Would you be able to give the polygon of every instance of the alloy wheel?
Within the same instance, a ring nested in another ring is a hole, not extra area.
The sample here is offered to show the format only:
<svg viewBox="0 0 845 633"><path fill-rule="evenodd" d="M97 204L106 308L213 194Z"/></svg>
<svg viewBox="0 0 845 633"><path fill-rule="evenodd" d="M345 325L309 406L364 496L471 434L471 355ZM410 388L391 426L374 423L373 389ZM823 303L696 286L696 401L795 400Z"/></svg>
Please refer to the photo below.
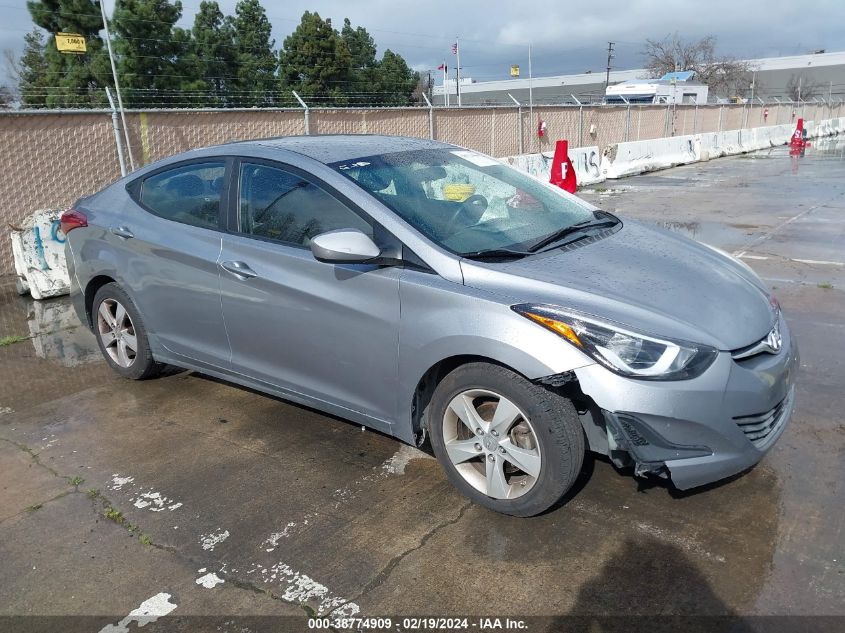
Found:
<svg viewBox="0 0 845 633"><path fill-rule="evenodd" d="M479 389L471 389L462 392L453 398L446 409L442 422L444 443L447 454L458 473L473 487L487 496L498 499L514 499L528 492L537 481L541 468L541 456L536 434L527 416L512 402L503 396L491 391Z"/></svg>
<svg viewBox="0 0 845 633"><path fill-rule="evenodd" d="M105 351L114 363L124 368L132 367L137 355L137 339L132 321L124 306L119 302L113 299L105 299L99 306L97 314L97 331Z"/></svg>

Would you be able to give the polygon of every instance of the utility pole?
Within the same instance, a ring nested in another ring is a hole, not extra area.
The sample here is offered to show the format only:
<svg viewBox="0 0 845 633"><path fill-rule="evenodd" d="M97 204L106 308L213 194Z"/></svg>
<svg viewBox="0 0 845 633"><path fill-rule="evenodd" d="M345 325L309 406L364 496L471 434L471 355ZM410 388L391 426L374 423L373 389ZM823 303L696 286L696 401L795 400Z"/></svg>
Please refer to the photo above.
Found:
<svg viewBox="0 0 845 633"><path fill-rule="evenodd" d="M456 104L459 108L461 106L460 87L460 81L458 65L456 64L455 74L456 76Z"/></svg>
<svg viewBox="0 0 845 633"><path fill-rule="evenodd" d="M531 45L529 42L528 49L528 58L529 80L529 117L530 125L534 125L533 112L533 81ZM533 146L533 139L532 141L532 148ZM532 134L532 139L534 137Z"/></svg>
<svg viewBox="0 0 845 633"><path fill-rule="evenodd" d="M457 104L460 108L462 105L460 90L460 69L461 65L460 58L460 53L459 40L457 35L455 40L456 62L456 76L457 80L456 84L456 88Z"/></svg>
<svg viewBox="0 0 845 633"><path fill-rule="evenodd" d="M127 128L125 114L115 61L112 49L110 35L104 2L100 2L101 13L108 53L110 61L113 76L120 115L124 130L124 135L126 142L131 171L136 170Z"/></svg>
<svg viewBox="0 0 845 633"><path fill-rule="evenodd" d="M614 57L615 57L613 53L615 43L609 41L608 46L607 67L606 78L605 89L607 89L609 85L609 75L612 67L611 62Z"/></svg>

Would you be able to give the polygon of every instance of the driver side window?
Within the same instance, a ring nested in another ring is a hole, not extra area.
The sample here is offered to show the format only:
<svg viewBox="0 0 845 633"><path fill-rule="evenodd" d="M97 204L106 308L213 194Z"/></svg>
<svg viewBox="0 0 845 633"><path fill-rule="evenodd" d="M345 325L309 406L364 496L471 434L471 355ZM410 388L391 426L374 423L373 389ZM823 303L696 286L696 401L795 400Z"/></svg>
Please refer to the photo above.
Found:
<svg viewBox="0 0 845 633"><path fill-rule="evenodd" d="M242 233L271 239L299 246L309 246L311 238L324 232L337 229L355 228L372 237L372 226L333 196L315 184L290 171L266 165L246 163L241 163L239 195L239 229Z"/></svg>

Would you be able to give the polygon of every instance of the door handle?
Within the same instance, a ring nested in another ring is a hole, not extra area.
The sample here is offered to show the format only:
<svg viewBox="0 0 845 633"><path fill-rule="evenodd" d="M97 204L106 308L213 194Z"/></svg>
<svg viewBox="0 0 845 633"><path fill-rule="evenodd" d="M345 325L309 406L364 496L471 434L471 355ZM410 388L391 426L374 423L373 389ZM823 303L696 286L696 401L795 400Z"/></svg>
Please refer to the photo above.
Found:
<svg viewBox="0 0 845 633"><path fill-rule="evenodd" d="M254 278L259 275L245 263L241 261L225 261L221 263L222 268L242 280Z"/></svg>
<svg viewBox="0 0 845 633"><path fill-rule="evenodd" d="M122 238L127 239L134 238L134 233L127 227L122 225L120 226L110 228L110 232L115 235Z"/></svg>

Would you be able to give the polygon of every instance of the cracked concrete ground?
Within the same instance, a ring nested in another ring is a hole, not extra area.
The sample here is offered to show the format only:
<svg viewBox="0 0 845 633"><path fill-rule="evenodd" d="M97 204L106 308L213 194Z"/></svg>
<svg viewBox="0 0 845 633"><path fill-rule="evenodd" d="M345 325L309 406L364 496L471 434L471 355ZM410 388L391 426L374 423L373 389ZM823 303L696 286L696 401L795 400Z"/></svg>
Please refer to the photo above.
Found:
<svg viewBox="0 0 845 633"><path fill-rule="evenodd" d="M687 493L619 473L606 461L589 460L570 501L554 511L529 520L500 516L470 504L449 486L434 459L390 438L283 401L188 372L176 372L155 381L128 382L112 374L98 357L92 336L77 324L66 298L40 303L17 297L7 283L0 293L0 335L32 335L31 340L0 348L0 615L96 615L79 628L93 631L118 622L140 606L167 607L169 630L196 627L191 615L247 616L324 614L397 615L785 614L845 616L845 539L843 533L845 430L842 420L845 336L845 188L843 146L819 144L800 159L790 159L784 148L609 183L581 194L605 209L669 227L738 254L774 286L803 351L796 416L777 445L756 469L722 484ZM243 622L223 619L210 629L239 631Z"/></svg>

